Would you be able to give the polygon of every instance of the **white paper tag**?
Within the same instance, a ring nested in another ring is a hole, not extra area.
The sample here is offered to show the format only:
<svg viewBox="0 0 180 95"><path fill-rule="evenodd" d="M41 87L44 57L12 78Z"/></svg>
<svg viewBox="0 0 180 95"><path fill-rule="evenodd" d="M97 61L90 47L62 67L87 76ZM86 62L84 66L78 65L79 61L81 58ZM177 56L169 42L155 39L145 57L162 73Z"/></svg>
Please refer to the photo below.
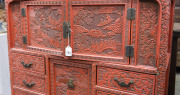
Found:
<svg viewBox="0 0 180 95"><path fill-rule="evenodd" d="M69 46L68 45L65 49L65 56L72 56L72 48Z"/></svg>

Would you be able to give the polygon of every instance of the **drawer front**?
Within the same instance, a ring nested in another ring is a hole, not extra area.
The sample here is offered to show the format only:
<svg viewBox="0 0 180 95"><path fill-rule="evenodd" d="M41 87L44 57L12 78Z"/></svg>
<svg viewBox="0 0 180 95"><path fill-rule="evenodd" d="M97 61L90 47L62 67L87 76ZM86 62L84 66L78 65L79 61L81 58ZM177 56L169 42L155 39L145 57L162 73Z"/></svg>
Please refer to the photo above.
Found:
<svg viewBox="0 0 180 95"><path fill-rule="evenodd" d="M97 91L97 95L116 95L118 94L104 92L102 91ZM123 94L122 93L122 95L123 95Z"/></svg>
<svg viewBox="0 0 180 95"><path fill-rule="evenodd" d="M103 91L97 91L97 95L135 95L137 94L133 94L124 92L117 92L119 93L115 92L117 93Z"/></svg>
<svg viewBox="0 0 180 95"><path fill-rule="evenodd" d="M44 95L46 94L38 93L30 91L22 90L24 89L13 88L13 95Z"/></svg>
<svg viewBox="0 0 180 95"><path fill-rule="evenodd" d="M44 58L45 57L41 57L28 55L16 53L13 53L12 58L12 63L14 68L16 68L29 71L32 72L43 73L44 75L45 71Z"/></svg>
<svg viewBox="0 0 180 95"><path fill-rule="evenodd" d="M14 85L12 86L19 87L33 91L44 93L45 93L45 79L41 78L39 78L36 76L26 75L22 73L16 72L14 72L13 75L13 83Z"/></svg>
<svg viewBox="0 0 180 95"><path fill-rule="evenodd" d="M120 70L116 69L102 67L98 67L97 76L97 85L100 86L106 87L119 90L125 91L133 93L149 95L153 95L155 82L155 75L150 75L146 74L138 73L127 71Z"/></svg>
<svg viewBox="0 0 180 95"><path fill-rule="evenodd" d="M52 93L50 94L55 95L91 95L91 70L90 65L80 64L73 62L74 63L70 62L53 60L51 62L51 72L52 70L51 77L52 82L51 80Z"/></svg>

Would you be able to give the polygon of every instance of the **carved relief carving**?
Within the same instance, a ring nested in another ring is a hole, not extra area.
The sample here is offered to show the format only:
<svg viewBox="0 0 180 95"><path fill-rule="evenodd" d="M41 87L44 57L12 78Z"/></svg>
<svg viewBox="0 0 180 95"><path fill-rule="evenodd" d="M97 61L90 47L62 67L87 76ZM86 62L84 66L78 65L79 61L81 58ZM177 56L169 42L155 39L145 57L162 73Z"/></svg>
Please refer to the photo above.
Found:
<svg viewBox="0 0 180 95"><path fill-rule="evenodd" d="M35 77L32 76L17 72L13 72L13 80L14 86L21 87L26 89L40 92L45 93L45 80L40 78L38 78L34 76ZM35 83L36 84L31 87L30 88L25 85L23 81L24 80L26 81L24 82L31 84L31 83Z"/></svg>
<svg viewBox="0 0 180 95"><path fill-rule="evenodd" d="M128 93L124 92L126 93L120 92L116 93L118 92L114 93L110 91L97 91L97 95L133 95L135 94Z"/></svg>
<svg viewBox="0 0 180 95"><path fill-rule="evenodd" d="M12 6L12 18L11 18L13 22L12 24L11 22L12 26L11 24L12 29L11 33L13 34L12 37L12 38L14 42L13 41L13 46L17 48L22 48L23 44L22 38L23 34L23 32L21 30L21 21L20 8L20 4L18 3L13 3Z"/></svg>
<svg viewBox="0 0 180 95"><path fill-rule="evenodd" d="M43 94L39 94L26 91L17 89L15 88L13 88L14 94L15 95L41 95Z"/></svg>
<svg viewBox="0 0 180 95"><path fill-rule="evenodd" d="M91 95L91 69L89 65L74 63L66 61L60 61L52 60L51 67L51 71L52 71L51 75L52 83L52 95L58 94L63 95ZM73 88L69 87L69 81L71 80L74 87Z"/></svg>
<svg viewBox="0 0 180 95"><path fill-rule="evenodd" d="M73 6L73 11L74 35L74 52L78 53L89 54L97 55L116 56L122 56L123 52L122 48L123 50L122 44L124 40L123 37L123 24L124 14L123 14L125 6L111 6L105 5L107 6Z"/></svg>
<svg viewBox="0 0 180 95"><path fill-rule="evenodd" d="M158 24L158 11L159 13L158 9L159 9L158 5L154 2L150 1L152 2L140 2L140 22L139 35L138 33L139 37L139 44L138 49L139 47L138 54L138 64L142 65L155 66L156 66L156 55L157 43L156 45L157 41L157 34L158 30L157 32Z"/></svg>
<svg viewBox="0 0 180 95"><path fill-rule="evenodd" d="M53 5L49 6L45 6L41 5L42 6L36 5L38 6L30 6L28 7L29 13L29 22L30 40L30 46L40 47L45 48L55 49L62 50L62 23L64 19L64 13L62 9L62 6L57 6Z"/></svg>
<svg viewBox="0 0 180 95"><path fill-rule="evenodd" d="M140 73L136 73L127 71L125 71L114 69L102 67L98 67L97 70L98 68L97 75L98 73L97 80L97 85L101 86L115 89L119 89L123 90L128 91L139 94L152 95L154 91L155 76L153 75L144 74ZM119 82L125 82L127 84L131 81L135 82L132 84L130 84L130 87L122 87L119 85L118 85L117 81L114 81L114 78L117 78Z"/></svg>
<svg viewBox="0 0 180 95"><path fill-rule="evenodd" d="M109 93L101 91L97 91L97 95L119 95L117 94ZM124 95L126 94L122 94L120 95Z"/></svg>
<svg viewBox="0 0 180 95"><path fill-rule="evenodd" d="M160 95L164 95L166 93L165 90L166 84L165 86L166 82L165 84L166 80L166 75L167 65L168 67L167 62L168 58L167 57L167 53L168 47L167 49L168 43L169 27L170 16L171 0L157 0L160 1L162 7L162 11L161 13L162 17L161 26L161 32L160 43L159 60L158 64L159 62L158 68L159 72L159 76L158 74L156 78L157 80L157 84L156 82L157 88L157 93L155 94Z"/></svg>
<svg viewBox="0 0 180 95"><path fill-rule="evenodd" d="M39 57L35 56L27 55L15 53L13 53L12 56L12 61L13 63L12 64L13 68L25 70L32 72L35 72L44 74L45 73L45 69L44 58L43 57ZM24 64L28 64L32 63L33 64L29 67L31 68L25 68L22 63L23 60Z"/></svg>
<svg viewBox="0 0 180 95"><path fill-rule="evenodd" d="M51 84L51 93L76 94L82 93L82 95L95 93L99 95L120 95L114 92L119 90L122 95L126 92L149 95L149 94L162 95L166 94L165 90L166 86L167 69L168 65L167 60L167 50L169 34L169 24L171 0L155 0L156 4L150 0L133 0L132 7L134 3L140 2L136 5L140 4L140 22L139 33L130 35L134 38L138 35L139 39L131 39L130 44L135 42L135 40L141 40L138 42L139 46L138 64L143 66L138 66L134 63L129 66L120 64L109 63L106 61L114 61L123 63L118 57L123 56L123 46L127 45L128 41L128 34L123 34L123 30L128 31L129 27L122 27L128 24L127 21L121 21L125 19L124 10L130 8L131 4L130 0L103 0L99 1L69 1L69 4L73 3L83 5L73 5L70 18L73 23L74 40L72 39L75 53L80 53L92 55L117 57L116 59L106 58L97 58L97 56L89 57L89 59L96 60L102 60L106 63L101 63L94 64L93 70L91 72L91 66L79 63L78 60L66 60L66 62L62 61L56 61L48 58L59 58L60 56L56 54L62 52L58 52L64 49L62 47L62 30L61 23L66 15L62 12L62 7L58 1L26 1L22 3L21 7L24 7L29 4L27 8L29 16L25 18L25 23L21 24L20 9L19 2L6 3L7 13L10 14L7 21L9 26L8 35L10 36L8 39L10 49L11 44L16 48L22 48L22 36L25 32L30 38L30 46L28 49L45 52L47 53L37 53L37 55L32 56L28 55L15 54L11 55L11 51L9 52L10 56L11 77L12 85L18 87L36 92L46 93L45 88L49 90L48 85ZM46 74L48 75L34 73L20 69L15 68L22 68L20 64L20 60L25 58L25 63L29 63L29 60L39 63L31 66L35 66L32 70L43 73L45 69L39 68L44 66L44 57L37 57L38 54L46 55ZM128 88L121 87L113 80L114 76L118 77L119 81L125 81L127 85L130 79L135 82ZM31 88L27 88L21 80L26 80L27 83L35 82L37 84ZM69 77L73 80L75 87L74 89L69 88L67 84ZM19 95L23 94L32 95L27 92L21 91L13 88L15 93ZM57 55L47 54L48 50L43 50L43 48L56 49L52 53ZM87 56L80 56L79 59L85 60ZM97 74L98 80L97 81L98 86L96 86L96 74ZM22 29L21 25L25 25L25 31ZM107 66L106 67L96 67L96 65ZM156 39L158 34L160 34L160 39ZM100 4L98 5L85 5L87 4ZM120 5L116 5L123 2L126 6L122 4ZM135 24L131 24L131 28L135 26ZM157 30L157 23L159 28L162 30ZM157 46L161 49L156 51ZM50 74L47 72L50 67ZM112 87L112 92L108 92ZM24 54L25 50L20 51ZM19 71L25 72L20 74ZM161 19L159 23L157 19ZM136 60L131 58L133 62ZM96 73L96 69L98 69L98 72ZM131 70L129 71L122 71L124 70ZM81 88L83 89L77 89L77 87ZM92 85L91 80L94 82ZM16 49L19 51L22 49ZM157 71L155 67L155 66L157 66ZM107 90L101 90L105 88ZM92 88L94 92L91 92ZM102 5L107 3L107 5ZM125 24L121 22L126 22ZM34 46L37 48L32 48ZM46 83L44 78L46 78ZM116 68L118 69L111 69ZM147 73L149 74L142 74ZM147 75L152 74L154 75Z"/></svg>

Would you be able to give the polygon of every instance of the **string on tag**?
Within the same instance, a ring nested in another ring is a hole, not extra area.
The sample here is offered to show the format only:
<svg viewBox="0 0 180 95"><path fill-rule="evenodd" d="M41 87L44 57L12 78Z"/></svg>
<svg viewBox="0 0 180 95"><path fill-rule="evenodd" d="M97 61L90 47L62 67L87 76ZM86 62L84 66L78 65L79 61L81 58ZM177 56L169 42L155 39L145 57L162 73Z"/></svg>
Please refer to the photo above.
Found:
<svg viewBox="0 0 180 95"><path fill-rule="evenodd" d="M70 40L69 35L70 37L70 32L68 32L68 46L65 48L65 55L68 56L72 56L72 49L69 45L70 45L70 41L69 40ZM68 30L73 31L71 29Z"/></svg>
<svg viewBox="0 0 180 95"><path fill-rule="evenodd" d="M68 47L69 45L69 36L70 36L68 31ZM73 32L70 28L68 29L72 32Z"/></svg>
<svg viewBox="0 0 180 95"><path fill-rule="evenodd" d="M69 31L68 33L68 47L69 45Z"/></svg>

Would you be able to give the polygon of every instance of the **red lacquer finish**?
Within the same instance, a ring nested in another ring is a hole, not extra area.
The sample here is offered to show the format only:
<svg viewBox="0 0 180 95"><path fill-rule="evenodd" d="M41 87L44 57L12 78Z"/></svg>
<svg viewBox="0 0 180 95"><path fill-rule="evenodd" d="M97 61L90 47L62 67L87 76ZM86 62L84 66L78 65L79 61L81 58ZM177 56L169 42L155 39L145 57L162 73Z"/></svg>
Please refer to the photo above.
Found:
<svg viewBox="0 0 180 95"><path fill-rule="evenodd" d="M26 75L22 73L18 72L14 72L13 74L13 78L14 82L13 80L14 84L13 83L14 87L19 87L23 88L37 92L45 93L45 80L41 78L37 77L34 77L30 75ZM31 86L33 87L29 87L25 85L25 83L27 84L31 84L30 85L34 83L35 84Z"/></svg>
<svg viewBox="0 0 180 95"><path fill-rule="evenodd" d="M16 87L13 88L14 91L14 95L45 95L45 94L34 92L27 90Z"/></svg>
<svg viewBox="0 0 180 95"><path fill-rule="evenodd" d="M129 72L130 71L125 71L114 69L102 67L98 67L97 70L97 85L105 87L114 89L118 89L122 91L125 91L137 94L154 95L153 92L154 92L155 76L156 75L151 75L139 73ZM122 87L119 85L118 85L117 81L114 80L114 78L117 78L119 82L125 82L127 84L131 81L135 82L132 84L130 84L130 87Z"/></svg>
<svg viewBox="0 0 180 95"><path fill-rule="evenodd" d="M172 28L173 14L173 0L26 0L6 0L6 6L8 29L9 59L12 95L91 95L165 95L167 94L169 66ZM65 57L65 48L68 44L68 39L63 37L63 22L67 20L70 24L71 32L69 44L72 48L72 57ZM126 46L128 46L131 45L134 49L134 54L131 58L126 56ZM135 9L135 19L126 19L129 15L127 11L130 7Z"/></svg>
<svg viewBox="0 0 180 95"><path fill-rule="evenodd" d="M43 57L33 56L22 54L14 53L12 54L13 60L12 58L13 63L12 61L13 68L16 68L21 69L26 71L26 70L30 72L34 72L38 73L36 72L44 74L45 73L45 69L44 58ZM26 65L27 64L31 67L26 67L23 65Z"/></svg>
<svg viewBox="0 0 180 95"><path fill-rule="evenodd" d="M110 61L121 62L125 64L128 64L128 59L125 55L125 45L128 45L129 37L129 28L130 24L129 20L126 19L127 12L125 10L130 7L131 0L123 1L124 0L116 2L118 3L114 5L113 2L101 1L96 1L94 2L90 1L86 1L80 2L70 1L70 6L71 6L70 10L73 14L70 14L70 18L73 32L72 39L72 44L74 51L74 56L75 58L79 58L95 60L105 60ZM100 4L98 5L95 4Z"/></svg>
<svg viewBox="0 0 180 95"><path fill-rule="evenodd" d="M52 60L51 67L51 75L52 93L50 94L55 95L91 95L91 67L90 65L80 64L76 62L70 61L65 60L67 61ZM68 86L70 80L72 80L74 87L72 88ZM81 62L79 63L83 63L85 62Z"/></svg>

